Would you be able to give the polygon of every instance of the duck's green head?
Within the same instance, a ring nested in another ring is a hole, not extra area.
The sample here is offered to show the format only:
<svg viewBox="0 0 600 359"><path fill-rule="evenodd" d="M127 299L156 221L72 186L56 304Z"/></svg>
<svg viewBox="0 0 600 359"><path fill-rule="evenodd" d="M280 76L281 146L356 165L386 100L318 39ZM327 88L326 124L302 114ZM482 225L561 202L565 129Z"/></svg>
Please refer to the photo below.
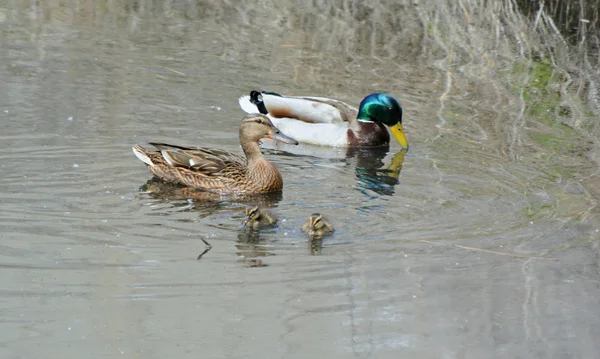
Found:
<svg viewBox="0 0 600 359"><path fill-rule="evenodd" d="M402 108L398 100L389 94L383 93L374 93L367 96L361 101L357 118L361 122L367 122L382 123L388 126L398 143L404 148L408 148L408 142L403 131L402 120Z"/></svg>

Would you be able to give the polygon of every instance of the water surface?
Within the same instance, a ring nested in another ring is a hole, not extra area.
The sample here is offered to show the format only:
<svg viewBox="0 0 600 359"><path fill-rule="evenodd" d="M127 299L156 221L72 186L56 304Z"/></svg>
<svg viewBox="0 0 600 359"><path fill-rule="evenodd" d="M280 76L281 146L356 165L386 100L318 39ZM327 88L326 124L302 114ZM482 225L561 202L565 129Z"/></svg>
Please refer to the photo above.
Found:
<svg viewBox="0 0 600 359"><path fill-rule="evenodd" d="M441 71L438 54L425 49L400 52L395 58L376 55L391 50L367 37L345 40L343 25L316 18L334 26L326 38L312 30L310 10L286 21L257 11L248 19L241 11L189 8L118 8L119 2L106 2L107 9L84 5L70 8L53 3L0 4L0 99L1 143L0 264L4 273L1 290L0 357L121 357L292 358L513 358L593 358L598 351L599 307L597 179L580 175L592 167L581 151L558 155L525 140L535 124L521 125L512 102L493 77L476 83L466 74L480 69L469 63L456 72ZM252 89L333 97L357 104L366 93L383 90L393 93L405 107L404 127L412 147L402 160L397 143L383 153L306 148L290 153L284 149L264 151L285 178L284 192L262 200L280 217L280 226L251 236L241 227L245 202L193 200L170 193L148 193L146 183L153 177L131 151L132 144L150 141L207 146L240 152L236 129L243 114L236 99ZM315 254L299 228L312 212L327 213L337 230ZM206 247L201 237L213 247L197 260Z"/></svg>

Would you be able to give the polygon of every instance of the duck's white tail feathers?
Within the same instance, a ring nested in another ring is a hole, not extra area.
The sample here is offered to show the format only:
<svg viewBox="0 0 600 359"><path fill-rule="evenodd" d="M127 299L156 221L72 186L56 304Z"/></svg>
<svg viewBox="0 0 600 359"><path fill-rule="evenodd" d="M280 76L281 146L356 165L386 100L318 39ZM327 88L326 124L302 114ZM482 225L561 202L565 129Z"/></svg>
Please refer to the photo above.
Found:
<svg viewBox="0 0 600 359"><path fill-rule="evenodd" d="M249 114L254 113L259 113L257 106L250 101L250 96L241 96L238 101L240 106L242 110Z"/></svg>
<svg viewBox="0 0 600 359"><path fill-rule="evenodd" d="M140 146L139 145L135 145L132 149L135 156L143 162L150 166L153 166L154 164L150 158L144 153L144 149Z"/></svg>

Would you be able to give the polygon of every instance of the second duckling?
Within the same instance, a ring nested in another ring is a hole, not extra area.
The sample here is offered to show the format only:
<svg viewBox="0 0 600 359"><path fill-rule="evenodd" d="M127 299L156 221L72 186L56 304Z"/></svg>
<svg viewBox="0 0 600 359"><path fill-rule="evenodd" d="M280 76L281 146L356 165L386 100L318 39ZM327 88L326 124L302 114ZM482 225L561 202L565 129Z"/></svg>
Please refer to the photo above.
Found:
<svg viewBox="0 0 600 359"><path fill-rule="evenodd" d="M327 236L331 235L335 230L329 220L326 219L322 214L318 213L313 213L309 218L307 222L302 226L302 231L308 233L311 240L314 239L320 239Z"/></svg>
<svg viewBox="0 0 600 359"><path fill-rule="evenodd" d="M247 207L245 211L246 216L246 220L244 222L244 226L248 227L255 230L261 228L268 227L272 227L277 224L277 220L276 216L269 211L265 209L261 208L257 206Z"/></svg>

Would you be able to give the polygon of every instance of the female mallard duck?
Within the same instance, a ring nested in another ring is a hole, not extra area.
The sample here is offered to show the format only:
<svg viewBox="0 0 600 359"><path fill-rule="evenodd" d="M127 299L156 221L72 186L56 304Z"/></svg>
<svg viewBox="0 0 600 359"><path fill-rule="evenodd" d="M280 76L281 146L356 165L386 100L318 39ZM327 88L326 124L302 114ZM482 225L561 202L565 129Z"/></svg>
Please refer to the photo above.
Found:
<svg viewBox="0 0 600 359"><path fill-rule="evenodd" d="M408 149L408 142L403 131L402 120L402 108L397 99L387 93L374 93L369 95L362 100L358 109L338 100L318 97L296 97L282 96L276 93L263 91L251 91L250 96L243 96L239 98L239 103L243 110L249 113L258 112L269 116L275 125L284 132L292 134L299 142L320 145L339 147L370 146L381 146L389 144L390 136L384 125L388 126L395 138L402 147Z"/></svg>
<svg viewBox="0 0 600 359"><path fill-rule="evenodd" d="M332 225L322 214L318 213L313 213L309 218L307 222L302 226L302 231L308 233L311 239L320 239L326 236L331 235L335 231Z"/></svg>
<svg viewBox="0 0 600 359"><path fill-rule="evenodd" d="M223 150L208 148L187 147L157 143L149 143L159 150L149 150L138 145L133 146L133 153L147 165L151 172L158 177L168 182L178 183L191 187L220 194L254 194L281 190L283 186L282 178L276 167L269 162L263 157L258 142L263 138L269 138L287 143L298 144L297 141L283 134L266 116L259 114L250 114L243 118L239 128L239 135L241 146L246 158Z"/></svg>
<svg viewBox="0 0 600 359"><path fill-rule="evenodd" d="M247 207L245 211L246 216L246 220L244 221L244 225L252 229L257 229L271 226L275 226L277 222L277 217L267 210L259 207L260 206L255 206L251 207Z"/></svg>

